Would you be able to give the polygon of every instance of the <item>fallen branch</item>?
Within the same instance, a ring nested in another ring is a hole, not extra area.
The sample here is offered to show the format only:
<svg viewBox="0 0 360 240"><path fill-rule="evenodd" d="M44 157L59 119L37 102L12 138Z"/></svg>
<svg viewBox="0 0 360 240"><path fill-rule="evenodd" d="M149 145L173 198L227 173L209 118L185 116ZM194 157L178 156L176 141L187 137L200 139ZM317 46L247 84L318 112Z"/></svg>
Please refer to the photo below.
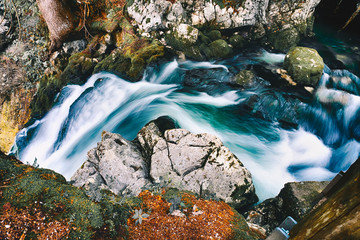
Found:
<svg viewBox="0 0 360 240"><path fill-rule="evenodd" d="M344 26L343 26L341 30L344 30L353 20L359 13L360 11L360 3L359 5L358 3L357 8L356 10L348 20Z"/></svg>

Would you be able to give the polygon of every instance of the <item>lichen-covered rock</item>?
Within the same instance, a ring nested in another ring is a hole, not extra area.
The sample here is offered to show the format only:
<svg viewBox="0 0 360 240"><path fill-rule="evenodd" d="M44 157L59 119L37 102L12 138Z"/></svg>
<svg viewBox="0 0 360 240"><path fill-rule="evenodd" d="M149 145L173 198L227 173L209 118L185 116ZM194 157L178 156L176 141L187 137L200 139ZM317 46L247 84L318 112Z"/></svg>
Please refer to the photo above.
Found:
<svg viewBox="0 0 360 240"><path fill-rule="evenodd" d="M185 24L201 29L208 28L217 30L220 29L232 30L247 26L253 27L249 35L249 31L244 32L247 36L248 40L255 40L269 36L263 43L269 43L273 47L280 50L287 50L298 43L300 37L307 36L311 33L313 22L313 13L320 0L308 0L304 1L300 0L291 1L257 0L225 1L210 0L188 1L183 0L179 1L155 0L149 1L135 0L129 4L128 10L129 14L135 21L134 23L142 30L146 32L171 29L174 25ZM213 41L218 39L212 39Z"/></svg>
<svg viewBox="0 0 360 240"><path fill-rule="evenodd" d="M136 195L142 187L151 183L161 184L165 181L171 181L171 185L182 190L188 190L203 196L215 196L238 208L248 207L258 200L255 191L251 176L249 172L229 149L225 147L219 139L209 134L193 134L183 129L165 129L176 127L172 121L164 119L159 119L146 125L138 134L137 138L133 142L128 142L119 135L105 132L102 140L96 149L90 151L88 159L72 178L76 186L86 187L90 191L92 186L106 188L118 194L124 194Z"/></svg>
<svg viewBox="0 0 360 240"><path fill-rule="evenodd" d="M255 87L256 87L256 83L257 83L255 79L256 77L254 73L250 70L241 70L236 76L235 74L234 80L236 83L240 85L248 88Z"/></svg>
<svg viewBox="0 0 360 240"><path fill-rule="evenodd" d="M295 47L290 50L287 54L284 61L284 67L290 75L295 82L304 85L312 86L316 86L322 75L323 70L324 66L324 61L315 49L308 48L304 47Z"/></svg>
<svg viewBox="0 0 360 240"><path fill-rule="evenodd" d="M82 187L89 191L95 189L101 190L101 188L108 189L119 195L131 195L136 196L141 192L141 188L149 182L146 176L146 169L145 162L143 161L141 153L135 145L121 137L120 135L111 133L104 131L102 135L102 140L97 147L89 151L88 155L88 159L80 169L78 169L71 179L73 181L75 186Z"/></svg>
<svg viewBox="0 0 360 240"><path fill-rule="evenodd" d="M266 229L268 234L284 220L287 216L291 216L298 222L306 213L310 211L314 203L319 195L329 182L326 181L322 182L309 182L296 182L286 183L284 187L280 192L279 195L274 198L268 199L262 203L254 207L254 209L246 213L247 221L261 226Z"/></svg>

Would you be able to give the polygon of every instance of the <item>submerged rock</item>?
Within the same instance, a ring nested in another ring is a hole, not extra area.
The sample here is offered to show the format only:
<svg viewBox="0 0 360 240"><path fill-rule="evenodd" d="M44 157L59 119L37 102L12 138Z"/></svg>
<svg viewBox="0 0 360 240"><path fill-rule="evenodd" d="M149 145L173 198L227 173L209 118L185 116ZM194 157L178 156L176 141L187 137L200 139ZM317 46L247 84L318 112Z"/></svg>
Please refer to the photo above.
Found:
<svg viewBox="0 0 360 240"><path fill-rule="evenodd" d="M135 195L139 193L141 188L149 184L161 184L165 181L178 189L191 191L202 196L213 196L223 200L237 208L249 207L258 200L255 191L250 172L242 164L218 138L209 134L193 134L183 129L166 129L157 126L161 123L157 120L149 123L139 132L137 138L132 142L128 142L119 135L105 132L102 139L97 148L90 151L88 159L72 178L75 186L84 187L89 191L97 188L107 188L116 193L124 195L128 194ZM164 121L170 128L175 126L168 121ZM91 188L92 184L96 188Z"/></svg>
<svg viewBox="0 0 360 240"><path fill-rule="evenodd" d="M290 50L287 54L284 61L284 67L291 76L293 80L297 83L304 85L312 86L316 86L321 77L324 68L324 64L323 60L316 50L314 49L303 47L295 47Z"/></svg>
<svg viewBox="0 0 360 240"><path fill-rule="evenodd" d="M247 221L264 227L267 231L268 234L283 221L287 216L291 216L298 222L313 206L314 202L322 191L327 185L329 182L326 181L322 182L316 182L310 181L308 182L296 182L286 183L283 189L280 191L279 195L274 198L268 199L256 206L250 211L246 213Z"/></svg>

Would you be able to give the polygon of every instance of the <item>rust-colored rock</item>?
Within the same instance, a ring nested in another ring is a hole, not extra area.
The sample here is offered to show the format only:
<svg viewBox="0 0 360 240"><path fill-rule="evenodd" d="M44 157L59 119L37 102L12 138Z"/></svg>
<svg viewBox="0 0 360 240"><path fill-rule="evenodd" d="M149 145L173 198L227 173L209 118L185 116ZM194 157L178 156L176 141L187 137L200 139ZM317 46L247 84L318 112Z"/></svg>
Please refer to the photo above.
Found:
<svg viewBox="0 0 360 240"><path fill-rule="evenodd" d="M183 192L177 192L173 189L166 190L168 191L163 190L162 194L156 195L148 191L141 192L139 196L142 200L142 209L150 215L143 219L141 224L135 224L136 219L128 218L129 234L129 239L184 239L252 239L258 239L258 236L250 230L243 217L224 202L220 201L197 199L194 195ZM175 210L170 214L170 208L176 198L181 199L180 210Z"/></svg>

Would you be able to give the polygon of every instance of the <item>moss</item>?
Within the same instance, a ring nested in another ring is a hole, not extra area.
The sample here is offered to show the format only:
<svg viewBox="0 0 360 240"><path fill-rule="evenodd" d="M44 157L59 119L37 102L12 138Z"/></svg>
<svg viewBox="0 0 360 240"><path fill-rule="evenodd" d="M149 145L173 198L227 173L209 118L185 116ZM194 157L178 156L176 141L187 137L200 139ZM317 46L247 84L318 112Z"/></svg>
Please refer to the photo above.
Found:
<svg viewBox="0 0 360 240"><path fill-rule="evenodd" d="M164 47L157 42L156 41L150 42L146 40L140 39L134 37L132 41L126 42L128 41L123 42L124 48L114 50L112 54L111 54L98 64L97 64L93 72L107 71L115 73L126 77L134 81L141 79L143 73L147 65L152 63L160 57L164 56Z"/></svg>
<svg viewBox="0 0 360 240"><path fill-rule="evenodd" d="M287 51L288 50L292 47L296 46L300 39L299 33L297 29L293 27L290 27L290 28L282 30L271 30L268 34L268 39L270 43L275 49L283 51Z"/></svg>
<svg viewBox="0 0 360 240"><path fill-rule="evenodd" d="M300 84L305 85L316 86L322 75L324 64L323 60L316 50L314 49L303 47L295 47L290 50L286 56L284 62L284 67L288 72L291 76L294 81Z"/></svg>
<svg viewBox="0 0 360 240"><path fill-rule="evenodd" d="M220 31L218 30L213 30L206 34L207 36L208 37L213 41L220 39L221 39L221 35L222 36Z"/></svg>
<svg viewBox="0 0 360 240"><path fill-rule="evenodd" d="M47 221L64 220L71 224L71 229L69 239L93 239L96 235L100 235L108 239L119 237L119 226L124 225L130 213L131 201L127 201L127 204L119 204L112 200L111 194L105 194L101 202L97 203L90 200L84 191L67 183L63 176L51 170L34 168L23 164L17 160L4 155L0 152L0 185L7 185L2 192L2 197L0 200L0 207L7 203L18 209L40 209L42 213L51 217Z"/></svg>
<svg viewBox="0 0 360 240"><path fill-rule="evenodd" d="M244 42L244 38L242 36L238 35L234 35L230 37L229 41L232 46L236 49L240 49L243 48Z"/></svg>
<svg viewBox="0 0 360 240"><path fill-rule="evenodd" d="M213 42L209 44L209 47L211 51L212 55L212 57L217 58L224 58L229 57L232 53L232 49L225 40L220 39L220 40L213 41Z"/></svg>

